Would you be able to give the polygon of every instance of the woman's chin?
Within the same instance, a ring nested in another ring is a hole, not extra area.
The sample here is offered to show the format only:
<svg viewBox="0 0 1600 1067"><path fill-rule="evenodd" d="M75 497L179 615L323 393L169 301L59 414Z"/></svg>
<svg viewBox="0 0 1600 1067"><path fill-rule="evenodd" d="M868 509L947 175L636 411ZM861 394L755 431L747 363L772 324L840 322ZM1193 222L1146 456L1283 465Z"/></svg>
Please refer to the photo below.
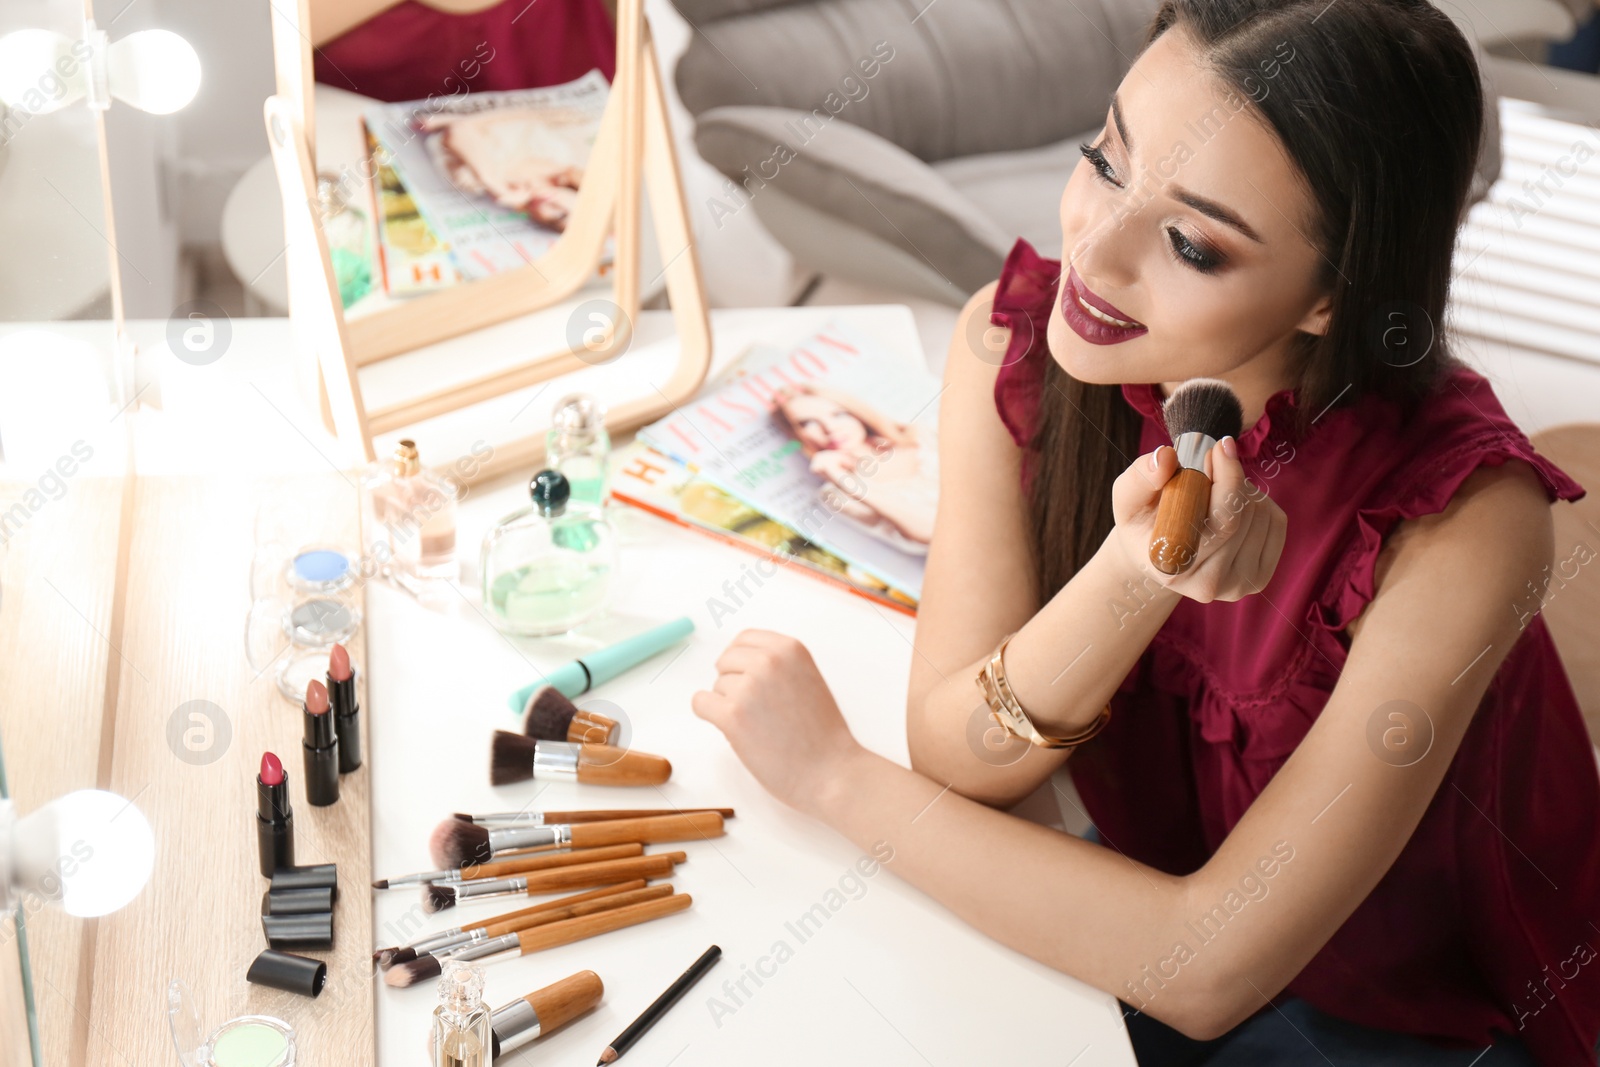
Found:
<svg viewBox="0 0 1600 1067"><path fill-rule="evenodd" d="M1051 356L1066 373L1076 380L1090 384L1120 384L1131 380L1128 361L1117 358L1125 346L1117 345L1107 346L1091 344L1076 334L1057 311L1050 316L1047 325L1046 341Z"/></svg>

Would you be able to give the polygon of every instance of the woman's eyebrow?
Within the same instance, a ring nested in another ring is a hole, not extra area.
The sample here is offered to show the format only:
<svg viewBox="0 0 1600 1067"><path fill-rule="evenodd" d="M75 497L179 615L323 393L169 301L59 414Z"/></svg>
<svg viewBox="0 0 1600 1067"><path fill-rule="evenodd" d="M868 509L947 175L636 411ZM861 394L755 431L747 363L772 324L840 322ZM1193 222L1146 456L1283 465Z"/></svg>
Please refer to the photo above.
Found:
<svg viewBox="0 0 1600 1067"><path fill-rule="evenodd" d="M1224 206L1178 187L1170 187L1167 191L1170 196L1205 215L1233 228L1256 243L1265 243L1262 237L1251 227L1239 217Z"/></svg>
<svg viewBox="0 0 1600 1067"><path fill-rule="evenodd" d="M1128 134L1122 113L1118 96L1114 92L1111 102L1111 108L1115 125L1125 148L1131 152L1134 146L1132 141Z"/></svg>

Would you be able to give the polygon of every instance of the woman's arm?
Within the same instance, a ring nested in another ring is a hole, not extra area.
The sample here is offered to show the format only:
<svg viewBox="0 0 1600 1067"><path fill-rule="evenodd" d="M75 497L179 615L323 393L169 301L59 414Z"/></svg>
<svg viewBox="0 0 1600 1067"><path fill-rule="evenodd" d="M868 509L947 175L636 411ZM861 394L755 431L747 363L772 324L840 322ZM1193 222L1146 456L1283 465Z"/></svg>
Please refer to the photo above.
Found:
<svg viewBox="0 0 1600 1067"><path fill-rule="evenodd" d="M1466 480L1444 513L1401 524L1386 549L1376 595L1356 624L1348 662L1332 695L1310 732L1209 861L1188 877L1169 876L1097 846L989 808L857 746L808 654L794 639L757 630L741 634L719 660L714 691L695 694L693 710L722 729L740 758L776 797L825 821L864 849L885 843L894 850L890 867L976 928L1015 949L1117 996L1194 1038L1224 1034L1282 989L1334 933L1394 862L1427 808L1496 669L1521 632L1508 606L1553 557L1553 529L1546 495L1524 463L1480 469ZM1369 722L1409 705L1432 735L1425 754L1402 768L1369 745Z"/></svg>
<svg viewBox="0 0 1600 1067"><path fill-rule="evenodd" d="M1145 557L1161 488L1179 468L1170 446L1135 459L1114 484L1117 531L1042 609L1035 592L1026 503L1020 484L1020 451L996 412L993 390L998 369L989 350L974 352L966 339L979 335L992 307L993 285L977 292L960 314L947 360L940 413L940 496L924 578L907 704L908 738L913 768L977 801L1007 807L1030 794L1067 759L1064 751L1037 748L1007 735L990 717L974 678L1002 637L1015 632L1006 652L1007 679L1032 721L1046 734L1070 735L1093 723L1184 594L1199 600L1235 599L1266 585L1281 553L1285 516L1268 498L1251 493L1238 459L1212 451L1209 531L1192 566L1179 576L1160 575ZM1061 397L1045 396L1043 405L1065 403Z"/></svg>

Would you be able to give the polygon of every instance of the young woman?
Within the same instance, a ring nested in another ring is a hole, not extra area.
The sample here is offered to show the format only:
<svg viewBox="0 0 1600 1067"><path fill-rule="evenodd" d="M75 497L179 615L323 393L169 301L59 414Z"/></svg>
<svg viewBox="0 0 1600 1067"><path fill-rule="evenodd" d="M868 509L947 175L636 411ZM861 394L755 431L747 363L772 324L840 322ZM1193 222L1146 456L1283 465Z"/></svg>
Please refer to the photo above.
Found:
<svg viewBox="0 0 1600 1067"><path fill-rule="evenodd" d="M805 648L778 633L746 631L723 652L713 686L692 700L768 790L860 844L892 843L895 872L995 939L1120 998L1136 1049L1146 1063L1595 1064L1600 1018L1600 775L1571 690L1537 608L1554 549L1550 505L1584 490L1530 447L1481 377L1449 356L1442 333L1453 249L1480 146L1484 104L1472 51L1449 19L1423 0L1167 0L1060 201L1064 264L1017 243L999 279L967 303L948 361L940 410L943 501L928 562L907 703L911 771L860 748ZM1172 578L1147 562L1159 491L1177 470L1159 406L1179 383L1200 375L1225 380L1243 401L1245 432L1209 452L1210 516L1195 564ZM998 811L1035 792L1066 760L1097 840L1067 836ZM969 724L987 722L991 704L976 679L998 652L1026 733L1079 745L969 745ZM967 348L978 314L1010 332L1003 359Z"/></svg>
<svg viewBox="0 0 1600 1067"><path fill-rule="evenodd" d="M924 555L932 535L937 496L937 471L919 446L915 427L894 421L860 399L805 382L780 389L776 397L776 410L810 461L810 470L827 481L822 492L831 511L859 523L867 532L906 552Z"/></svg>

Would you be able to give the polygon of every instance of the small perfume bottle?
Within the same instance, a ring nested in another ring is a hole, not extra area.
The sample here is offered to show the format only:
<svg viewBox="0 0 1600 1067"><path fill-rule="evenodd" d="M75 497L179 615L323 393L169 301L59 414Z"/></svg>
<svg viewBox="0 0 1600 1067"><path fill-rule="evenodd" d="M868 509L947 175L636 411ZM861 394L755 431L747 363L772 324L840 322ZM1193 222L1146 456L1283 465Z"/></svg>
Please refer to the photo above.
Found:
<svg viewBox="0 0 1600 1067"><path fill-rule="evenodd" d="M554 408L552 427L546 434L547 466L565 476L570 486L571 499L599 506L606 504L608 499L607 462L610 449L610 438L604 422L604 408L590 394L576 393L562 398Z"/></svg>
<svg viewBox="0 0 1600 1067"><path fill-rule="evenodd" d="M482 996L484 977L482 970L474 963L458 960L445 960L438 988L440 1003L434 1010L430 1046L431 1064L435 1067L490 1067L492 1042L489 1008Z"/></svg>
<svg viewBox="0 0 1600 1067"><path fill-rule="evenodd" d="M390 564L404 574L422 579L450 579L456 577L456 508L459 491L453 483L422 466L414 441L402 440L391 458L370 467L363 481L364 514L368 531L368 552L387 551Z"/></svg>
<svg viewBox="0 0 1600 1067"><path fill-rule="evenodd" d="M484 601L498 629L527 637L564 633L599 613L605 607L617 565L616 536L601 507L570 499L570 485L563 474L549 469L540 472L530 481L531 506L506 516L486 533L482 546L480 568Z"/></svg>

